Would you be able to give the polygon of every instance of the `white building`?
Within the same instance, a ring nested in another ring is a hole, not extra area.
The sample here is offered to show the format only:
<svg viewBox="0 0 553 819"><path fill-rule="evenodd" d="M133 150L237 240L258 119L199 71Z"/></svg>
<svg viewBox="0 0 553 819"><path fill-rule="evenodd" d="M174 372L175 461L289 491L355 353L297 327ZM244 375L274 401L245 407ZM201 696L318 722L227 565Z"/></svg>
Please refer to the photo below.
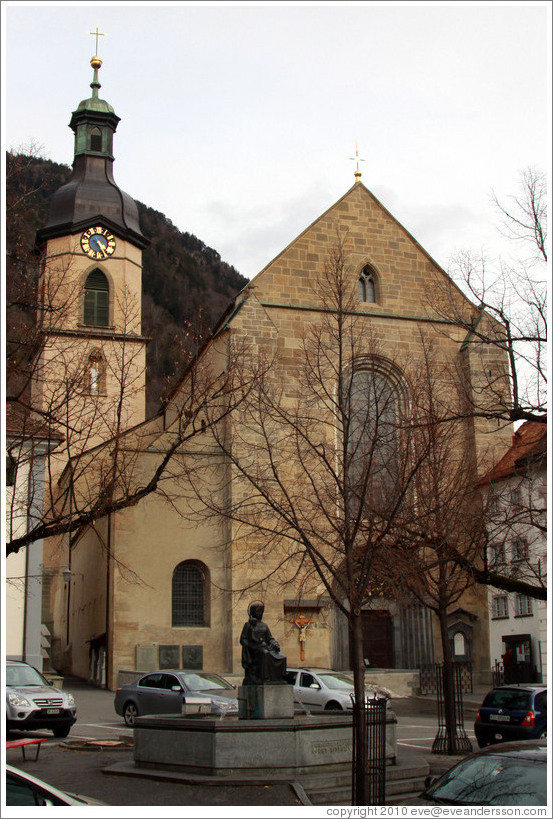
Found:
<svg viewBox="0 0 553 819"><path fill-rule="evenodd" d="M512 446L480 483L485 491L485 503L489 524L488 568L493 572L509 576L536 586L547 586L547 424L527 422L514 433ZM504 672L504 682L540 682L547 680L547 602L522 593L504 591L489 585L490 655L493 669Z"/></svg>
<svg viewBox="0 0 553 819"><path fill-rule="evenodd" d="M8 542L17 537L22 536L32 527L34 517L41 518L43 506L45 460L49 449L58 444L61 438L60 434L50 435L43 425L30 417L25 411L9 404L6 413L6 534ZM43 540L38 540L7 556L6 563L6 583L5 654L7 659L24 660L42 672L43 665L42 592L43 552Z"/></svg>

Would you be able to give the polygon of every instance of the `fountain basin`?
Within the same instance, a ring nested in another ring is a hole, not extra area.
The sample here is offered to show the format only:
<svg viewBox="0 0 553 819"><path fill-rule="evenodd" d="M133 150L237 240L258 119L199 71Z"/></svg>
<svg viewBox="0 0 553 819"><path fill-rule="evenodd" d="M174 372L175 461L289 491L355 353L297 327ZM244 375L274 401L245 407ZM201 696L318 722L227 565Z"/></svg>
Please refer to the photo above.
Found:
<svg viewBox="0 0 553 819"><path fill-rule="evenodd" d="M316 715L296 715L290 719L250 719L202 717L183 717L179 715L165 715L137 717L134 727L134 760L137 767L163 769L198 775L224 777L253 777L276 778L346 770L351 767L352 753L352 715L344 712ZM386 764L394 764L397 756L396 723L395 714L390 710L387 715L386 736Z"/></svg>

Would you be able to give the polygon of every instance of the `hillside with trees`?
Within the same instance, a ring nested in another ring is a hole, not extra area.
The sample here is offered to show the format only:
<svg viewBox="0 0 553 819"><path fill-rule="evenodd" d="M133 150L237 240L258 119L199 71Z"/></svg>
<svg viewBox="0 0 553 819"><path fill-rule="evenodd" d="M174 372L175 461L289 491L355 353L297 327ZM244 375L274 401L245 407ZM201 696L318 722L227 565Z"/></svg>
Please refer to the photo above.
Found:
<svg viewBox="0 0 553 819"><path fill-rule="evenodd" d="M138 201L141 231L151 243L143 254L142 330L151 339L147 349L147 415L152 415L158 410L165 395L180 376L190 338L198 339L208 333L234 296L248 281L233 266L221 260L220 254L190 233L180 231L165 215ZM24 360L32 355L32 332L26 332L35 322L37 301L36 290L39 259L35 251L35 233L46 223L50 196L71 178L71 167L46 160L32 149L23 153L6 153L6 230L7 276L6 292L7 320L6 349L8 360L8 393L17 393L24 378Z"/></svg>

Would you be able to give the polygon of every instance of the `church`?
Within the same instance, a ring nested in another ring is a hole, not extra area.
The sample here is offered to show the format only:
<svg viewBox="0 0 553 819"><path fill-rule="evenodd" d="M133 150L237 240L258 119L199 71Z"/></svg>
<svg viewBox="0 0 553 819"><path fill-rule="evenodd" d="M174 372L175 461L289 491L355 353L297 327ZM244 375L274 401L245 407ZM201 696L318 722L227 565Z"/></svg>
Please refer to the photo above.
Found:
<svg viewBox="0 0 553 819"><path fill-rule="evenodd" d="M319 468L337 469L327 456L311 472L305 465L335 444L326 416L345 371L361 372L357 390L369 389L369 372L389 405L384 424L408 402L409 369L422 356L421 337L435 334L442 371L463 369L471 389L477 389L483 354L450 327L447 333L429 294L447 275L356 175L353 186L292 241L234 298L180 384L156 416L145 418L145 339L141 330L142 252L146 246L135 202L117 186L113 174L113 141L119 118L99 93L100 58L92 58L92 95L79 104L69 123L75 135L72 179L52 196L48 220L36 237L42 252L41 291L48 303L41 316L45 340L34 388L34 405L46 414L67 393L65 437L52 454L51 507L83 516L79 528L44 541L42 621L50 633L50 661L54 669L115 690L122 672L181 667L241 674L240 636L250 602L262 599L272 632L290 664L351 669L348 624L330 581L307 564L292 512L309 508L312 537L328 536L339 513L320 496ZM438 625L431 609L411 599L400 599L375 581L372 599L363 604L363 654L370 668L413 669L442 660ZM448 614L448 629L456 660L471 660L475 679L487 682L490 664L486 589L471 587ZM490 462L511 435L485 419L472 420L463 443L471 463ZM349 359L337 361L332 342L336 317L347 317ZM320 380L316 388L304 366L316 354ZM133 499L102 514L102 497ZM305 454L301 463L290 456L292 445ZM338 289L348 304L337 308ZM155 491L143 492L155 475ZM319 435L316 453L311 448L313 434Z"/></svg>

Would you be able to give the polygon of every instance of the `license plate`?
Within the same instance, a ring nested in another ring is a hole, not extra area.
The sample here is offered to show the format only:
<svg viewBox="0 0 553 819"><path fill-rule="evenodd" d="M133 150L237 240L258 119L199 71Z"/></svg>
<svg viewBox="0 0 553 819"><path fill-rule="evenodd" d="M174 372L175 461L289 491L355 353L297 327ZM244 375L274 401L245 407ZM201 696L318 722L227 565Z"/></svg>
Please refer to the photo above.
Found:
<svg viewBox="0 0 553 819"><path fill-rule="evenodd" d="M56 708L48 708L50 709L46 709L46 714L51 715L59 714L60 713L60 709Z"/></svg>
<svg viewBox="0 0 553 819"><path fill-rule="evenodd" d="M510 716L506 715L495 714L491 714L490 716L490 720L492 721L503 722L510 722Z"/></svg>

